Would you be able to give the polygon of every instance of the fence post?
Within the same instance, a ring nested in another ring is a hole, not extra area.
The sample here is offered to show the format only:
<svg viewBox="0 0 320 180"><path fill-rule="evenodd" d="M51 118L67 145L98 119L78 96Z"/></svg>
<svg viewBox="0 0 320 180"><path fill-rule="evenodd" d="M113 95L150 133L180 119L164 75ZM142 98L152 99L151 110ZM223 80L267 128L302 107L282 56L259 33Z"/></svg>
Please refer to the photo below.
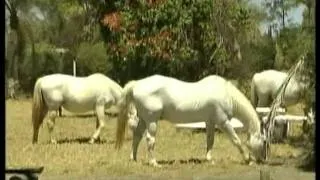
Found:
<svg viewBox="0 0 320 180"><path fill-rule="evenodd" d="M76 76L76 59L73 59L73 76Z"/></svg>

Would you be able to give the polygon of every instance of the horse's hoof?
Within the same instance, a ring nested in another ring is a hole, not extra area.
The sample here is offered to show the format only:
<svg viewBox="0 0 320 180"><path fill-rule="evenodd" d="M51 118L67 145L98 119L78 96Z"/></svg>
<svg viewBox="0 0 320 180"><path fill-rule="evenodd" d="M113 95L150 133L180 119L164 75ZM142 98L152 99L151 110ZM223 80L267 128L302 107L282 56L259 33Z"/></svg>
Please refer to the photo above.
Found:
<svg viewBox="0 0 320 180"><path fill-rule="evenodd" d="M156 168L162 168L162 165L161 165L157 163L152 165L152 166Z"/></svg>
<svg viewBox="0 0 320 180"><path fill-rule="evenodd" d="M98 142L102 141L101 140L100 136L95 140Z"/></svg>
<svg viewBox="0 0 320 180"><path fill-rule="evenodd" d="M210 164L213 165L215 165L215 161L213 160L211 160Z"/></svg>
<svg viewBox="0 0 320 180"><path fill-rule="evenodd" d="M206 159L207 162L211 165L215 165L215 161L210 158L211 159Z"/></svg>
<svg viewBox="0 0 320 180"><path fill-rule="evenodd" d="M131 161L135 161L133 155L131 153L130 156L129 160Z"/></svg>
<svg viewBox="0 0 320 180"><path fill-rule="evenodd" d="M89 140L89 144L94 144L95 140L96 139L92 138Z"/></svg>
<svg viewBox="0 0 320 180"><path fill-rule="evenodd" d="M254 162L252 161L248 161L247 164L249 166L253 166L254 164Z"/></svg>
<svg viewBox="0 0 320 180"><path fill-rule="evenodd" d="M150 161L149 164L154 167L156 168L160 168L163 166L159 164L155 161Z"/></svg>

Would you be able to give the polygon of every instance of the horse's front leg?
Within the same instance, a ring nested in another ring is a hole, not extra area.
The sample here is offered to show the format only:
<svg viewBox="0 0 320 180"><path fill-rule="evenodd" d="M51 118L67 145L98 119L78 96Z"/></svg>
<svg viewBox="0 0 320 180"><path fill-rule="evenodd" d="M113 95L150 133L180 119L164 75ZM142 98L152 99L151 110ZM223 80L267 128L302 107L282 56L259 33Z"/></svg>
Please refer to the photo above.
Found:
<svg viewBox="0 0 320 180"><path fill-rule="evenodd" d="M62 117L62 107L60 106L58 110L58 116L61 117Z"/></svg>
<svg viewBox="0 0 320 180"><path fill-rule="evenodd" d="M98 104L97 104L95 108L96 112L97 120L96 125L96 129L94 133L89 142L91 144L93 144L98 138L102 129L103 129L105 125L104 123L105 111L104 113L105 108L104 104L100 103Z"/></svg>
<svg viewBox="0 0 320 180"><path fill-rule="evenodd" d="M96 118L96 130L100 127L100 123L99 118ZM100 141L100 136L99 136L94 140L99 141ZM92 143L93 143L93 142L92 141Z"/></svg>
<svg viewBox="0 0 320 180"><path fill-rule="evenodd" d="M244 147L243 147L240 139L236 133L229 120L226 120L222 126L221 125L221 130L226 133L234 145L238 148L244 159L249 165L252 165L252 160L248 152L246 154Z"/></svg>
<svg viewBox="0 0 320 180"><path fill-rule="evenodd" d="M207 145L206 160L210 162L210 160L212 164L216 164L214 162L214 160L212 160L212 150L214 142L215 129L214 124L211 120L208 120L206 123L206 133L207 141Z"/></svg>
<svg viewBox="0 0 320 180"><path fill-rule="evenodd" d="M53 135L52 136L55 124L55 120L57 116L57 112L55 111L49 111L49 117L47 123L48 130L50 139L50 141L52 144L56 144L57 142Z"/></svg>
<svg viewBox="0 0 320 180"><path fill-rule="evenodd" d="M158 164L154 155L154 150L156 138L155 139L157 128L157 124L156 122L152 122L147 125L147 133L146 135L147 145L149 156L149 164L155 167L160 167L162 166Z"/></svg>

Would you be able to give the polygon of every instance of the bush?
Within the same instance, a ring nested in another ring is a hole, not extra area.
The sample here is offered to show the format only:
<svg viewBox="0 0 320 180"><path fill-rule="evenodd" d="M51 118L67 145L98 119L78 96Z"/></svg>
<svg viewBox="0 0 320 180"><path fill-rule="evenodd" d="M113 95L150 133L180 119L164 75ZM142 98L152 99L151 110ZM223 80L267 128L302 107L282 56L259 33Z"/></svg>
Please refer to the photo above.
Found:
<svg viewBox="0 0 320 180"><path fill-rule="evenodd" d="M54 51L53 51L55 47L49 45L45 43L40 43L35 45L35 52L32 56L31 48L28 48L26 52L26 56L24 61L22 65L22 71L19 73L21 74L20 81L21 89L25 92L31 92L33 89L34 84L37 79L38 78L45 75L56 73L61 73L63 64L62 60L62 56Z"/></svg>
<svg viewBox="0 0 320 180"><path fill-rule="evenodd" d="M86 76L93 73L99 72L105 74L111 69L111 65L108 61L108 58L106 53L106 49L103 43L104 42L101 42L94 44L86 42L85 43L81 43L79 49L78 47L77 60L77 75L84 76Z"/></svg>

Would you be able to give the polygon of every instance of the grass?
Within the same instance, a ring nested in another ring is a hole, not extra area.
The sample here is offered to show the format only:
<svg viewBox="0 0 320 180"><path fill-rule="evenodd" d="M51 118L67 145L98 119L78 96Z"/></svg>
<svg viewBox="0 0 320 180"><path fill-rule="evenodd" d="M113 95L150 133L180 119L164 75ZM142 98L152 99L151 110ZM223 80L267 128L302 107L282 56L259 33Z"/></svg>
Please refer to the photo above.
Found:
<svg viewBox="0 0 320 180"><path fill-rule="evenodd" d="M111 176L130 175L146 175L172 177L191 177L197 174L203 174L203 173L215 175L232 172L241 172L259 168L259 165L249 166L242 164L242 159L236 147L231 144L224 133L217 133L213 151L213 157L217 165L213 166L203 161L205 156L206 144L205 133L193 133L187 130L177 132L173 125L165 121L160 121L159 126L156 143L155 153L158 160L163 163L163 168L156 169L146 165L147 160L146 145L144 138L140 144L137 163L129 162L129 155L131 147L131 134L128 132L124 145L120 151L116 151L114 147L116 120L112 119L106 118L106 125L101 134L101 142L91 145L86 142L92 134L95 128L95 118L92 116L84 116L80 117L69 114L61 118L57 118L54 134L60 144L55 145L50 144L46 124L44 123L40 131L39 138L39 142L36 146L31 144L32 129L31 118L31 99L15 101L10 100L6 101L6 168L13 167L45 166L43 174L48 176L55 175L107 175ZM287 144L273 144L271 147L272 157L280 157L284 159L291 159L301 152L301 148L299 147ZM294 132L289 135L297 140L301 133L300 126L298 125L293 128ZM294 166L290 163L287 163L288 166ZM240 133L241 138L245 137ZM66 114L66 110L62 113Z"/></svg>

